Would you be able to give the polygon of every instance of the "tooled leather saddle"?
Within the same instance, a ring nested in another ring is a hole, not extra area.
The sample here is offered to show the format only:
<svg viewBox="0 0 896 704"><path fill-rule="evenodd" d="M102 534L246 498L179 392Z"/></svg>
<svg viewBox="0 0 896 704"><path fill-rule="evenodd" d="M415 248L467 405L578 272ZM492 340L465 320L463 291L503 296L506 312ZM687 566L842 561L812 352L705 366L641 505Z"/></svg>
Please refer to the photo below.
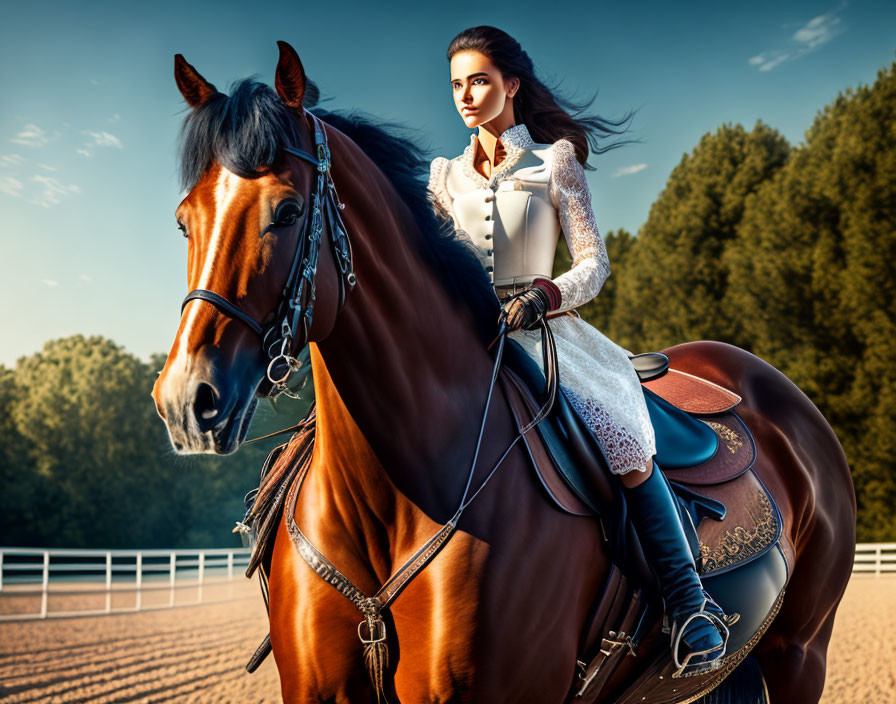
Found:
<svg viewBox="0 0 896 704"><path fill-rule="evenodd" d="M734 409L741 400L737 394L710 381L669 367L664 355L652 353L631 358L642 382L642 388L656 436L656 462L677 498L680 518L704 586L728 614L738 612L742 617L731 627L726 653L718 669L704 674L675 676L668 636L661 630L662 606L655 578L645 560L636 535L626 517L625 499L618 480L610 471L599 442L560 389L551 414L523 438L546 498L565 513L598 518L612 563L609 578L595 604L581 637L577 675L567 701L669 704L692 701L718 688L735 669L756 671L751 683L739 677L738 688L753 687L761 694L761 676L746 658L777 614L792 569L793 551L782 531L782 518L773 498L755 472L756 448L754 437ZM500 380L520 428L528 422L540 406L545 380L540 368L519 345L508 338Z"/></svg>

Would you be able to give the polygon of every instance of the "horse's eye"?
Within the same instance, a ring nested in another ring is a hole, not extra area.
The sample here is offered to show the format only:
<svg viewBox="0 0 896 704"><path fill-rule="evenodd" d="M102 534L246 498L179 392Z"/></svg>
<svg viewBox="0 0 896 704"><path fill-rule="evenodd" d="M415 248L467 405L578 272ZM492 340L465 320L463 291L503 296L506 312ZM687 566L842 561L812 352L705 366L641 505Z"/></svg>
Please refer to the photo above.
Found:
<svg viewBox="0 0 896 704"><path fill-rule="evenodd" d="M302 214L303 208L301 204L293 200L289 200L280 204L276 209L273 222L271 227L287 227L293 225Z"/></svg>
<svg viewBox="0 0 896 704"><path fill-rule="evenodd" d="M187 239L188 235L186 227L182 221L178 220L177 221L177 225L183 236Z"/></svg>
<svg viewBox="0 0 896 704"><path fill-rule="evenodd" d="M297 209L291 209L286 212L278 216L277 220L276 225L281 226L286 226L294 224L298 217L298 213Z"/></svg>

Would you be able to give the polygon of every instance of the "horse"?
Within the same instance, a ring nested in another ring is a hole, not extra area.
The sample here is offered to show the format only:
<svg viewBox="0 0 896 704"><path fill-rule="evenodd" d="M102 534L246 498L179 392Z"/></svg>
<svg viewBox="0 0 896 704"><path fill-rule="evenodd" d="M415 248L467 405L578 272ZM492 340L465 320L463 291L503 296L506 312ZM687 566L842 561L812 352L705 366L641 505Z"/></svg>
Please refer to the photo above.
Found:
<svg viewBox="0 0 896 704"><path fill-rule="evenodd" d="M596 520L563 514L546 501L523 448L511 445L518 432L506 395L491 388L498 301L472 250L426 196L423 153L412 140L359 115L316 109L317 92L293 47L281 41L274 90L247 78L224 96L179 54L175 59L175 80L189 107L182 136L181 173L188 194L176 209L177 222L188 242L187 271L189 295L168 357L152 392L177 453L232 453L245 438L258 397L275 390L300 346L309 346L315 396L314 443L293 508L277 525L268 581L271 644L285 701L354 702L561 702L569 695L583 624L612 564ZM826 653L836 609L851 573L856 504L848 466L833 431L809 399L776 368L742 348L701 340L664 350L675 367L720 383L742 396L741 414L757 441L756 471L775 498L795 554L795 568L777 615L753 650L771 702L817 702L823 689ZM437 554L407 583L382 618L388 653L373 684L357 640L379 641L378 628L365 632L357 606L307 565L289 537L289 519L360 593L373 594L456 514L459 499L471 485L480 489ZM337 196L339 221L350 237L350 276L346 276L345 248L329 220L331 245L315 248L315 267L298 272L305 288L291 305L282 300L311 221L322 222L314 190L325 169ZM628 658L620 678L637 668L637 658ZM280 310L293 322L284 338Z"/></svg>

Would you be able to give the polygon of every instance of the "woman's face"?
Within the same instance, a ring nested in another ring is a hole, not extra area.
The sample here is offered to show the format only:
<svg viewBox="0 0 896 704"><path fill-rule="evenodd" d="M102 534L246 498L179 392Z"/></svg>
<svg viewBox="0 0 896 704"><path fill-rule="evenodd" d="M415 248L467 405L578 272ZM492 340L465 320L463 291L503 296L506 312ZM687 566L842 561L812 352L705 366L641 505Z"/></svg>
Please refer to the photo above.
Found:
<svg viewBox="0 0 896 704"><path fill-rule="evenodd" d="M512 97L519 85L519 79L512 78L505 81L501 73L487 57L478 51L459 51L450 59L450 75L455 105L467 127L473 128L492 121L508 109L512 111Z"/></svg>

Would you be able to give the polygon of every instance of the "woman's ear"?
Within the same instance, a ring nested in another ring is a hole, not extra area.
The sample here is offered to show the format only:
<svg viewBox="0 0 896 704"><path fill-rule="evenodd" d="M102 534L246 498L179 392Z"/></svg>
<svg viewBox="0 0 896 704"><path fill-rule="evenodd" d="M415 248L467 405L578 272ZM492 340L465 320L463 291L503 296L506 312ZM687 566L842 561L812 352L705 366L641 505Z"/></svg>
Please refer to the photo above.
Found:
<svg viewBox="0 0 896 704"><path fill-rule="evenodd" d="M505 82L505 88L507 92L508 97L513 98L516 93L518 92L520 84L520 79L517 77L513 77Z"/></svg>

